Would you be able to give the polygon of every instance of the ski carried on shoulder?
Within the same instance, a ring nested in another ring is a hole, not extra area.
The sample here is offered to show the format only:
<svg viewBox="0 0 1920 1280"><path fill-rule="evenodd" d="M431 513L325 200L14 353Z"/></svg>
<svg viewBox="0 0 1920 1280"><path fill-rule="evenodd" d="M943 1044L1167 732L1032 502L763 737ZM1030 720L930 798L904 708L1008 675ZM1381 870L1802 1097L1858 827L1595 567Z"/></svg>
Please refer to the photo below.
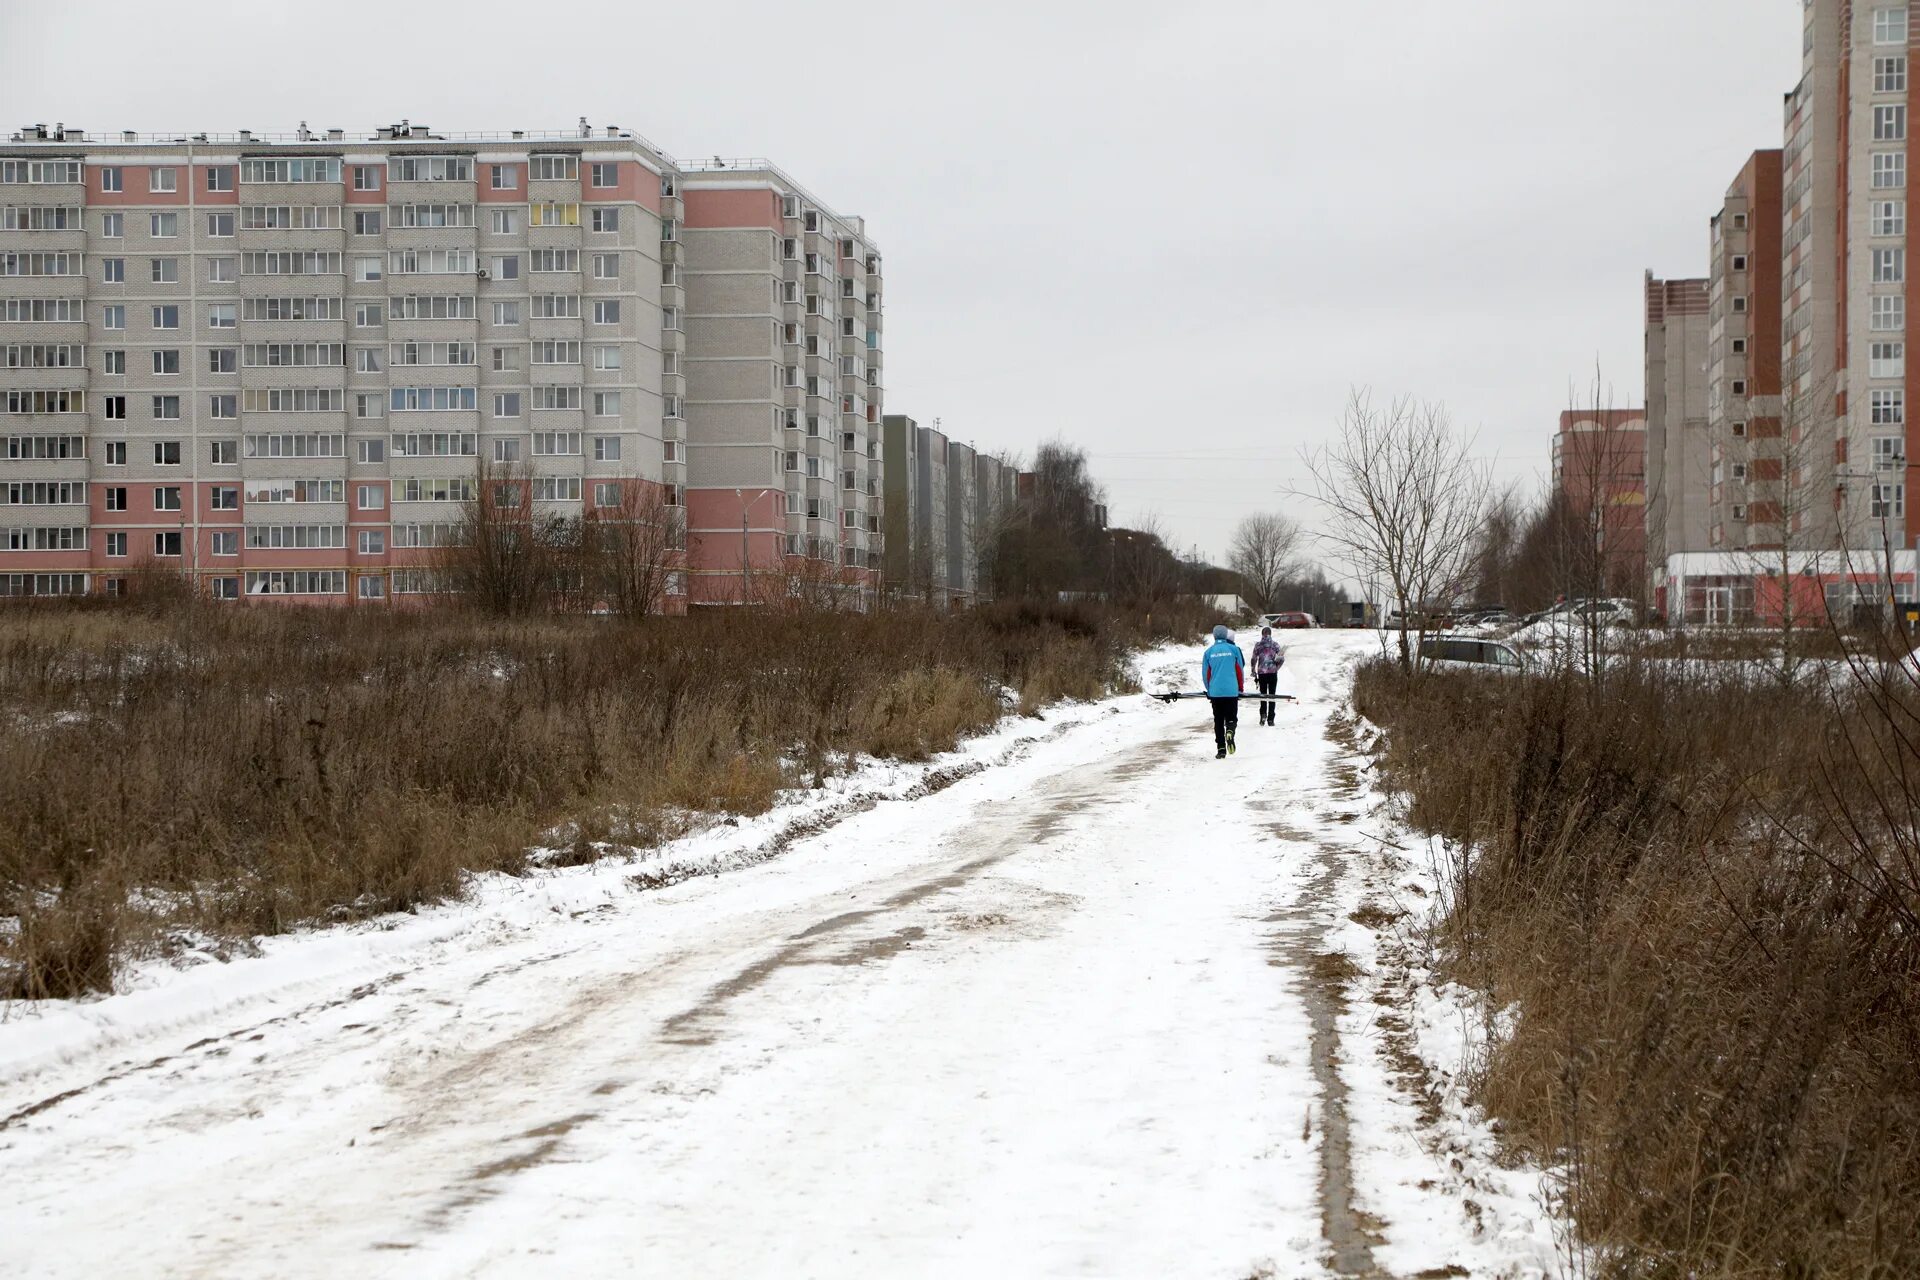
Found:
<svg viewBox="0 0 1920 1280"><path fill-rule="evenodd" d="M1180 700L1207 699L1210 695L1203 692L1178 692L1174 693L1150 693L1145 695L1168 704ZM1256 693L1242 693L1237 695L1239 700L1298 702L1297 696L1283 693L1264 694Z"/></svg>

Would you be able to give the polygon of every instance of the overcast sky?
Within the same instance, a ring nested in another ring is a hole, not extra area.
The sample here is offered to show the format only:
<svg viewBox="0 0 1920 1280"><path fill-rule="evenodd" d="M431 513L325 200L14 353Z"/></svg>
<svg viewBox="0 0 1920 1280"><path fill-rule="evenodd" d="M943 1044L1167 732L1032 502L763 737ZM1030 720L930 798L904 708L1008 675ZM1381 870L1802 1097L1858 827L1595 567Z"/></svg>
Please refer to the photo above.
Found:
<svg viewBox="0 0 1920 1280"><path fill-rule="evenodd" d="M1176 543L1219 558L1238 517L1263 508L1312 517L1285 493L1301 448L1322 439L1352 384L1443 400L1509 478L1543 484L1556 415L1599 363L1621 404L1642 402L1641 274L1704 275L1708 218L1750 150L1779 145L1782 96L1798 77L1800 0L1371 0L930 2L835 5L739 0L406 3L330 0L324 6L0 0L0 126L59 120L91 130L216 131L341 127L357 134L402 117L448 130L624 125L678 156L769 156L837 210L865 215L886 260L886 405L988 449L1025 453L1056 434L1088 449L1119 524L1157 513Z"/></svg>

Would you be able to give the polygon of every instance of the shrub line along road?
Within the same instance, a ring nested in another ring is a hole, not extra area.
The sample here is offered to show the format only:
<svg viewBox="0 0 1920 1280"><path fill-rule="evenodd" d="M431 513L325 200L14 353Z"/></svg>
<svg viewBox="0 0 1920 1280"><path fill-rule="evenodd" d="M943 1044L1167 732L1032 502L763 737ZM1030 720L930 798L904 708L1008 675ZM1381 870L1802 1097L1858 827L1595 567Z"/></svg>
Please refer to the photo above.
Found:
<svg viewBox="0 0 1920 1280"><path fill-rule="evenodd" d="M622 887L593 909L514 923L475 911L473 926L352 982L79 1055L59 1069L0 1081L0 1271L24 1275L1211 1276L1385 1274L1386 1259L1448 1262L1447 1234L1384 1214L1440 1163L1415 1157L1389 1196L1353 1183L1353 1149L1388 1145L1395 1106L1346 1115L1347 1085L1373 1062L1323 961L1358 898L1365 857L1338 837L1360 795L1327 722L1344 700L1351 652L1372 638L1315 632L1291 640L1292 703L1267 730L1243 716L1238 755L1215 762L1206 705L1117 698L1095 717L933 794L858 811L768 863L647 892ZM1149 687L1192 686L1199 646L1148 661ZM1427 1208L1435 1221L1462 1217L1437 1187Z"/></svg>

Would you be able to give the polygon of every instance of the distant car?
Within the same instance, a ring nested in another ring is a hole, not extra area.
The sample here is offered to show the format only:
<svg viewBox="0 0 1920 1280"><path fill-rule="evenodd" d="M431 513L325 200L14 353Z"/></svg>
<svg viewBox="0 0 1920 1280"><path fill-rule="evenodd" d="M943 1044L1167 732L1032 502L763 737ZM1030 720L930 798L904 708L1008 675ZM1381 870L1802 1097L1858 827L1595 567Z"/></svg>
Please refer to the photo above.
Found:
<svg viewBox="0 0 1920 1280"><path fill-rule="evenodd" d="M1419 659L1427 665L1438 668L1470 670L1498 674L1518 674L1525 670L1526 662L1518 650L1502 642L1461 635L1440 635L1423 638L1419 648Z"/></svg>
<svg viewBox="0 0 1920 1280"><path fill-rule="evenodd" d="M1296 611L1271 613L1261 616L1260 626L1278 629L1304 629L1316 627L1318 624L1311 613Z"/></svg>

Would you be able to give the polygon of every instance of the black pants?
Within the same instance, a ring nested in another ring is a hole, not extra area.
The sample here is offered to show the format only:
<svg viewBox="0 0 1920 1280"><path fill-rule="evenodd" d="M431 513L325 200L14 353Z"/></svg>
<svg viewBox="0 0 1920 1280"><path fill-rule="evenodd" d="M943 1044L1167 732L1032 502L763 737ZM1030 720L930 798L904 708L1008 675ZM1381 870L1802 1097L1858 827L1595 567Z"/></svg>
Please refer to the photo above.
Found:
<svg viewBox="0 0 1920 1280"><path fill-rule="evenodd" d="M1260 674L1256 676L1259 694L1270 696L1276 694L1277 672L1272 674ZM1266 724L1275 724L1275 703L1271 701L1262 701L1258 704L1260 722Z"/></svg>
<svg viewBox="0 0 1920 1280"><path fill-rule="evenodd" d="M1236 731L1239 702L1238 697L1210 697L1213 714L1217 750L1225 751L1228 735Z"/></svg>

